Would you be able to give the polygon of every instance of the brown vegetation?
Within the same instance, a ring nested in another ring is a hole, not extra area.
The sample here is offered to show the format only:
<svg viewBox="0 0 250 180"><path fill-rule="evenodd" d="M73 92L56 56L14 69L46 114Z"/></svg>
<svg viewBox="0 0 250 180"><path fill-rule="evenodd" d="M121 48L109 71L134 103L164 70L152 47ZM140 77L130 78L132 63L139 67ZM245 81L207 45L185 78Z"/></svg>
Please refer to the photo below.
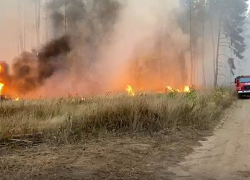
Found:
<svg viewBox="0 0 250 180"><path fill-rule="evenodd" d="M207 135L219 121L223 111L231 105L233 101L232 95L227 90L219 89L214 91L198 92L193 91L189 93L181 94L177 93L136 95L132 97L125 95L117 95L104 97L96 96L86 98L72 97L62 99L8 102L4 102L0 110L0 137L2 146L0 146L0 171L4 178L13 179L23 178L30 179L110 179L157 179L166 178L168 167L176 163L187 154L191 152L192 148L203 135ZM43 134L42 140L44 144L34 147L26 149L20 148L9 149L15 144L33 145L26 142L32 142L32 133L36 139L38 131ZM19 134L31 134L24 136ZM18 137L21 141L16 141Z"/></svg>
<svg viewBox="0 0 250 180"><path fill-rule="evenodd" d="M124 133L149 132L151 133L179 128L181 129L187 127L202 130L210 129L211 125L216 121L223 110L231 105L232 101L231 94L224 90L218 90L211 92L193 92L182 94L175 93L161 94L148 94L141 96L135 96L131 97L126 95L117 95L105 97L97 96L82 98L84 97L71 97L63 99L40 100L11 102L3 102L0 112L1 119L0 124L1 129L0 140L11 135L32 133L37 132L41 132L45 133L47 137L56 137L57 140L71 142L80 140L90 134L100 134L100 132L111 133Z"/></svg>

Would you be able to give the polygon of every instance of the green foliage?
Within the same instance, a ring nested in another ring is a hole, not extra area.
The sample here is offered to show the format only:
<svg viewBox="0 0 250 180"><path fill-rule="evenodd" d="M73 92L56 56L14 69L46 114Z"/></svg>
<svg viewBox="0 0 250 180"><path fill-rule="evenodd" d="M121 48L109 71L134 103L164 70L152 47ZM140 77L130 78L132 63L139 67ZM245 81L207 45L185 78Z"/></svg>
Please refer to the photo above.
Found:
<svg viewBox="0 0 250 180"><path fill-rule="evenodd" d="M213 93L212 97L213 103L214 101L217 106L222 106L223 108L227 108L228 106L227 102L231 100L227 97L231 97L232 95L228 89L226 88L221 87L217 87Z"/></svg>
<svg viewBox="0 0 250 180"><path fill-rule="evenodd" d="M247 0L229 0L225 2L224 0L210 0L208 3L208 7L210 11L210 18L217 20L222 21L221 26L221 30L224 36L230 41L231 47L233 51L237 58L242 59L243 59L243 57L242 53L245 51L246 47L245 43L245 39L242 34L243 32L243 26L245 23L246 14L248 9L248 5Z"/></svg>
<svg viewBox="0 0 250 180"><path fill-rule="evenodd" d="M202 31L204 22L205 21L212 18L212 20L217 21L219 20L219 17L222 17L223 24L223 30L227 38L229 38L233 47L234 47L234 52L237 57L241 59L244 58L240 55L245 51L244 39L241 34L244 30L242 28L245 22L245 19L247 15L248 5L247 0L211 0L207 1L203 0L182 0L183 13L179 18L183 20L179 22L185 33L189 33L190 16L191 14L192 26L192 32L195 36L194 40L198 37L202 35Z"/></svg>
<svg viewBox="0 0 250 180"><path fill-rule="evenodd" d="M172 91L168 93L167 92L168 97L171 97L172 98L177 96L178 94L178 92L174 90L175 91Z"/></svg>

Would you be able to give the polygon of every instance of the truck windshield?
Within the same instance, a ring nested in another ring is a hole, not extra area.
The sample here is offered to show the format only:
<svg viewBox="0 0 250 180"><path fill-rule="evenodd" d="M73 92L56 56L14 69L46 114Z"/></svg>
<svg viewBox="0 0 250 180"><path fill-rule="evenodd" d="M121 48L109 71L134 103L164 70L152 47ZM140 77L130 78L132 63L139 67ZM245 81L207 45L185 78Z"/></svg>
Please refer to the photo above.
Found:
<svg viewBox="0 0 250 180"><path fill-rule="evenodd" d="M250 77L243 77L245 78L241 78L239 79L240 83L249 83L250 81Z"/></svg>

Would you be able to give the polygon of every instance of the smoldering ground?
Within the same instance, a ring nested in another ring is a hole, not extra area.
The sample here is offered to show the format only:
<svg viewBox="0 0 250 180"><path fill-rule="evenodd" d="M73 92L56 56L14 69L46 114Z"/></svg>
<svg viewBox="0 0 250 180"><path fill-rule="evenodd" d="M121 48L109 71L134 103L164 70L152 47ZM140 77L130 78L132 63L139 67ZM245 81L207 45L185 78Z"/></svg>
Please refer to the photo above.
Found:
<svg viewBox="0 0 250 180"><path fill-rule="evenodd" d="M37 57L35 54L25 52L16 58L13 68L13 81L18 91L34 95L51 96L60 96L78 93L78 94L103 93L109 91L124 91L128 83L137 89L147 89L152 90L160 88L164 89L167 85L176 86L183 86L189 84L188 78L189 64L189 38L188 34L184 33L178 22L182 12L179 9L178 1L174 0L169 1L159 0L143 0L143 7L141 1L128 0L124 1L112 0L95 0L91 1L65 0L57 0L47 5L52 25L51 31L57 40L54 39L46 44L40 51ZM66 41L65 37L69 37Z"/></svg>

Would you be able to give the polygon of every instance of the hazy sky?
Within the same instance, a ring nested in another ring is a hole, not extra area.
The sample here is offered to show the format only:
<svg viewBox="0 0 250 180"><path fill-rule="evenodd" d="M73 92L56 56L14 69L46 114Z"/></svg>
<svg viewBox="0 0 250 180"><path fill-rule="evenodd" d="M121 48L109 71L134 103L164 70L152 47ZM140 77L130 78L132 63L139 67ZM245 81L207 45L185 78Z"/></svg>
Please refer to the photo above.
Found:
<svg viewBox="0 0 250 180"><path fill-rule="evenodd" d="M13 53L17 53L17 45L18 44L14 43L16 38L18 25L17 24L17 7L16 0L0 0L0 24L1 22L0 31L0 40L1 38L0 46L0 50L1 56L0 60L3 60L8 61L13 57Z"/></svg>
<svg viewBox="0 0 250 180"><path fill-rule="evenodd" d="M35 5L33 2L36 0L0 0L0 20L1 24L0 29L0 48L1 58L0 60L2 60L10 62L18 53L18 33L24 33L23 29L20 29L21 25L20 24L20 12L22 12L22 18L25 22L26 50L31 50L32 47L34 47L36 38L35 35Z"/></svg>

